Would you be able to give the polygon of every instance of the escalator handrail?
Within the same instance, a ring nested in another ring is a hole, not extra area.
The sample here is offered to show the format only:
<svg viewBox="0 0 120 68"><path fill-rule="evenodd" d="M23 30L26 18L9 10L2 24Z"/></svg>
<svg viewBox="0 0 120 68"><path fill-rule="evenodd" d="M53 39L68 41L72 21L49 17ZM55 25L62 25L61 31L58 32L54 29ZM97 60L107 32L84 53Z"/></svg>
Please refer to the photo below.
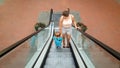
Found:
<svg viewBox="0 0 120 68"><path fill-rule="evenodd" d="M111 48L107 45L100 41L95 38L87 33L83 32L79 29L76 29L79 31L85 36L93 41L97 44L108 52L112 55L119 60L120 60L120 53L115 50Z"/></svg>
<svg viewBox="0 0 120 68"><path fill-rule="evenodd" d="M36 64L39 58L42 54L42 53L46 47L46 46L50 40L51 35L52 31L52 30L53 25L51 21L50 27L51 29L47 38L45 39L47 39L43 45L43 46L40 51L39 50L35 52L34 55L26 65L25 68L34 68L34 67ZM39 54L38 52L39 51ZM40 63L39 62L39 64L40 64Z"/></svg>
<svg viewBox="0 0 120 68"><path fill-rule="evenodd" d="M77 48L75 43L72 38L71 36L70 42L71 48L75 57L75 58L77 62L77 66L80 68L80 67L85 68L87 68L87 66L85 62L84 61L84 60L79 52L78 48Z"/></svg>
<svg viewBox="0 0 120 68"><path fill-rule="evenodd" d="M52 28L50 35L43 48L42 49L42 50L34 63L35 64L31 67L34 68L38 68L36 67L43 68L42 66L43 66L45 58L46 60L46 55L47 55L49 48L50 50L50 46L52 43L53 31L54 27L52 23L51 29Z"/></svg>
<svg viewBox="0 0 120 68"><path fill-rule="evenodd" d="M52 20L53 9L51 9L50 12L50 17L48 25L46 27L39 30L33 33L22 39L13 44L6 48L1 51L0 52L0 59L2 57L11 51L15 48L19 46L21 44L27 40L41 31L50 25L51 20L52 22L51 18Z"/></svg>

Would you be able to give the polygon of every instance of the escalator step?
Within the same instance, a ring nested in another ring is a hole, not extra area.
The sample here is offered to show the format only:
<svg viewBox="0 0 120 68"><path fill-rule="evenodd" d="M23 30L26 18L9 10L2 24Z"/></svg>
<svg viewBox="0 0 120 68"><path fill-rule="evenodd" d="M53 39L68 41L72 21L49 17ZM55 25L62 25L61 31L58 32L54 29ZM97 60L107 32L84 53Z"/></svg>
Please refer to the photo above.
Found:
<svg viewBox="0 0 120 68"><path fill-rule="evenodd" d="M44 68L75 68L74 58L73 60L72 55L72 54L70 50L70 48L56 48L55 45L52 45L49 53L45 63Z"/></svg>

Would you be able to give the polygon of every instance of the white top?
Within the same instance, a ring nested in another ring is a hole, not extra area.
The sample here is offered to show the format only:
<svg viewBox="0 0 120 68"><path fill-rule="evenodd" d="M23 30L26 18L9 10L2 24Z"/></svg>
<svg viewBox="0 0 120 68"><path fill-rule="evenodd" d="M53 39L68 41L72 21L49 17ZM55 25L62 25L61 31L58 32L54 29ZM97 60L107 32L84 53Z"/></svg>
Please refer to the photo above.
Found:
<svg viewBox="0 0 120 68"><path fill-rule="evenodd" d="M68 15L70 16L66 18L63 17L63 27L64 27L68 28L72 26L72 15Z"/></svg>

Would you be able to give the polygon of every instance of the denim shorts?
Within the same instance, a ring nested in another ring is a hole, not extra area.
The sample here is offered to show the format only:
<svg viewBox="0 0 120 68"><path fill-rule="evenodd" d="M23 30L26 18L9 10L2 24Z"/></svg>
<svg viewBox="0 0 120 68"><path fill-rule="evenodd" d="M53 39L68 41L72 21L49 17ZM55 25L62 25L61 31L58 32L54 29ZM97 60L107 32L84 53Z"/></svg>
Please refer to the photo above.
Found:
<svg viewBox="0 0 120 68"><path fill-rule="evenodd" d="M72 33L72 27L67 28L63 27L62 29L62 33L65 34L65 33L70 34Z"/></svg>

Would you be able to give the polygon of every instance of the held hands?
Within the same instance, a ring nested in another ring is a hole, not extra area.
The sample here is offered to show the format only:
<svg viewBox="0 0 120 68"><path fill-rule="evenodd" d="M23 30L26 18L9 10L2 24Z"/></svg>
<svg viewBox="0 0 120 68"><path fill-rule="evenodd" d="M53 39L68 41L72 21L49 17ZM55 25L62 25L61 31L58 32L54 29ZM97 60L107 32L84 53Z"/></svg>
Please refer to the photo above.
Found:
<svg viewBox="0 0 120 68"><path fill-rule="evenodd" d="M60 29L59 32L60 32L60 36L62 36L62 29Z"/></svg>
<svg viewBox="0 0 120 68"><path fill-rule="evenodd" d="M80 29L80 27L76 27L76 29Z"/></svg>

